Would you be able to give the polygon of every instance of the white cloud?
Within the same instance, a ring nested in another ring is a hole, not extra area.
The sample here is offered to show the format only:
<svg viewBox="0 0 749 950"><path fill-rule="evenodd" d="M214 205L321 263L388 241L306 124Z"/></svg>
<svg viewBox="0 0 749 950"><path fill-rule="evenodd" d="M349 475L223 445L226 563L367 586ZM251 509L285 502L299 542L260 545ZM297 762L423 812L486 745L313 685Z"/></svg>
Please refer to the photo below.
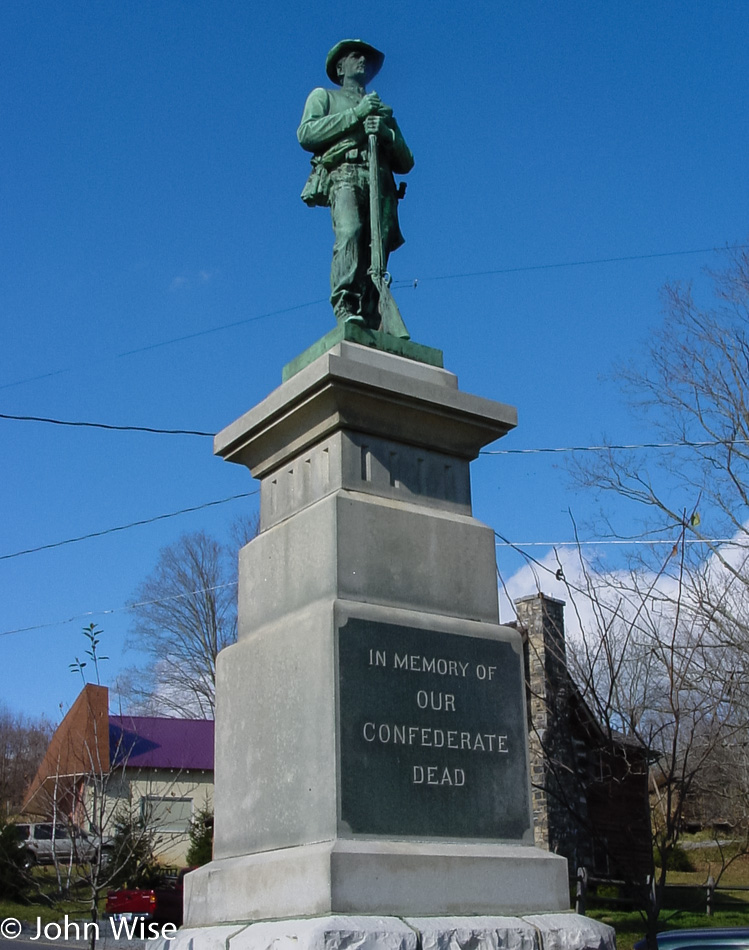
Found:
<svg viewBox="0 0 749 950"><path fill-rule="evenodd" d="M603 619L608 617L616 604L623 617L633 617L646 598L648 609L653 617L671 618L675 603L680 599L683 607L697 606L695 592L699 583L707 586L713 599L719 599L738 616L746 616L749 609L749 582L736 577L737 572L741 578L749 578L749 521L735 535L732 543L721 545L718 555L708 551L704 559L691 562L694 581L690 582L688 573L679 599L678 556L672 559L673 572L667 570L659 574L644 568L637 570L621 569L603 573L597 571L585 550L567 547L549 551L534 563L528 563L499 585L500 617L506 622L515 617L513 603L516 599L541 593L565 601L565 624L569 638L580 637L583 628L593 632L599 627L594 611L597 605ZM590 581L595 587L595 606L586 592ZM663 547L663 563L667 559L668 549ZM695 546L689 553L694 554L703 549ZM558 578L557 571L561 568L562 576Z"/></svg>
<svg viewBox="0 0 749 950"><path fill-rule="evenodd" d="M201 269L195 272L190 272L178 275L173 278L169 286L170 291L177 291L199 284L204 284L209 282L214 278L216 271L210 271L205 269Z"/></svg>

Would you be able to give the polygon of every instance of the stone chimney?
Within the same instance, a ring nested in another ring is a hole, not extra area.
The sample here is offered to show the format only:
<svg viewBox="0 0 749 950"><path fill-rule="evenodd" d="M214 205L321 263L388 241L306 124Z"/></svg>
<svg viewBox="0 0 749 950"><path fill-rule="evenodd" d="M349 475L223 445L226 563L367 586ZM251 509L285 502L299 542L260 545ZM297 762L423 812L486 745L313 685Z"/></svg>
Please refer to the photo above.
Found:
<svg viewBox="0 0 749 950"><path fill-rule="evenodd" d="M564 625L564 602L540 593L515 600L518 628L523 638L526 670L526 693L528 712L530 764L532 789L532 803L536 846L556 851L557 846L554 816L559 807L548 791L550 778L548 766L549 758L569 742L569 727L568 680Z"/></svg>

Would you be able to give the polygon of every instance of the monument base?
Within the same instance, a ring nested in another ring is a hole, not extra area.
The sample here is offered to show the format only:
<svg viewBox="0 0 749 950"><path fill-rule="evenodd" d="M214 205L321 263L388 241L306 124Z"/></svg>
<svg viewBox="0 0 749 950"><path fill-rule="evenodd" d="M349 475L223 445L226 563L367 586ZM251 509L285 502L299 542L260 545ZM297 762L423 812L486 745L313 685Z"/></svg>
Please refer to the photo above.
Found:
<svg viewBox="0 0 749 950"><path fill-rule="evenodd" d="M337 328L285 369L283 385L216 436L215 453L246 466L261 483L261 532L240 554L237 643L221 652L217 663L216 762L214 860L185 878L185 926L173 950L500 950L611 950L613 931L567 912L569 897L566 859L533 847L522 644L518 631L499 625L493 531L472 517L469 465L483 447L515 427L514 408L462 392L435 350L347 325Z"/></svg>
<svg viewBox="0 0 749 950"><path fill-rule="evenodd" d="M148 943L149 950L283 950L349 950L352 946L360 950L496 950L616 950L614 928L582 916L568 913L512 917L494 916L472 917L421 917L331 916L195 928L182 928L170 942L162 938Z"/></svg>
<svg viewBox="0 0 749 950"><path fill-rule="evenodd" d="M190 927L274 918L329 914L363 914L405 916L457 915L490 913L517 914L565 910L569 905L566 860L541 849L520 845L349 840L340 840L216 860L185 877L185 924Z"/></svg>
<svg viewBox="0 0 749 950"><path fill-rule="evenodd" d="M344 340L435 367L443 368L443 354L440 350L393 336L387 333L358 326L354 324L341 323L283 367L282 374L283 383L288 380L319 357Z"/></svg>

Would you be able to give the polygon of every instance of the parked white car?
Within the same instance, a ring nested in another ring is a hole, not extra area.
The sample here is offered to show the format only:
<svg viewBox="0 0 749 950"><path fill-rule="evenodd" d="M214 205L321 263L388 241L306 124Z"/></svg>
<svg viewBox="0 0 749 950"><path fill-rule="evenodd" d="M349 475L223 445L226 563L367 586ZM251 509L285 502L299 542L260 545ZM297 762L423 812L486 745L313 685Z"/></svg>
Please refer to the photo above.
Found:
<svg viewBox="0 0 749 950"><path fill-rule="evenodd" d="M38 864L51 864L56 860L65 864L71 860L75 863L89 863L96 860L102 840L97 836L92 836L76 826L63 823L42 822L40 823L17 823L19 847L23 850L27 866Z"/></svg>

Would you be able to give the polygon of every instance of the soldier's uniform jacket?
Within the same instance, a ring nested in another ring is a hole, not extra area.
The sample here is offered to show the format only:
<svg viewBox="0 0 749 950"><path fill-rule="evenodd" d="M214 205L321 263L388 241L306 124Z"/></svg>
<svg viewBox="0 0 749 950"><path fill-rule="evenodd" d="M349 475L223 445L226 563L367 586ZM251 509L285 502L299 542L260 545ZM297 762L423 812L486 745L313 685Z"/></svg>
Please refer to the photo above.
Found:
<svg viewBox="0 0 749 950"><path fill-rule="evenodd" d="M356 101L341 89L316 88L308 95L297 136L303 148L315 154L311 160L312 170L301 196L307 205L329 205L330 188L336 179L329 174L344 165L360 166L361 177L367 176L367 138L362 120L355 113ZM381 145L381 184L385 203L394 207L396 190L392 173L405 174L411 170L414 164L413 156L404 139L395 119L391 117L384 119L396 136L392 145ZM391 237L391 250L403 243L396 221L395 230Z"/></svg>

